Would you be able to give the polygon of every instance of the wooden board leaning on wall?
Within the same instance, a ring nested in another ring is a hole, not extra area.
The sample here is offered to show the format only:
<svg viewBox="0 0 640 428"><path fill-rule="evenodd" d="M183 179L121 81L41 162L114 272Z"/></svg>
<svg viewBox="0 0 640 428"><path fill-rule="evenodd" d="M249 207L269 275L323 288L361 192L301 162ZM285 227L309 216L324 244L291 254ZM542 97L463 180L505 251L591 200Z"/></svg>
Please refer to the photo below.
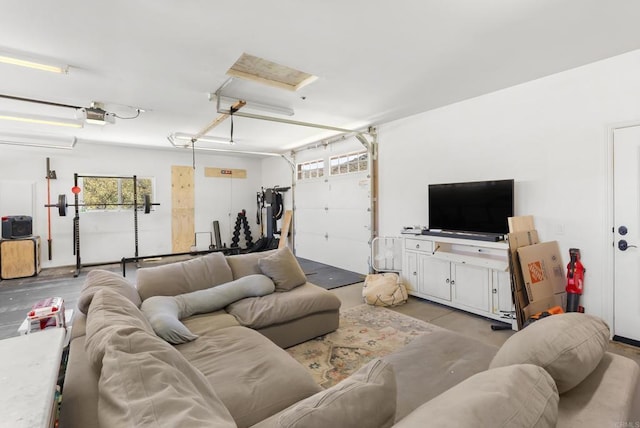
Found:
<svg viewBox="0 0 640 428"><path fill-rule="evenodd" d="M247 178L247 171L244 169L220 168L214 167L205 167L205 177L224 178L239 178L243 179Z"/></svg>

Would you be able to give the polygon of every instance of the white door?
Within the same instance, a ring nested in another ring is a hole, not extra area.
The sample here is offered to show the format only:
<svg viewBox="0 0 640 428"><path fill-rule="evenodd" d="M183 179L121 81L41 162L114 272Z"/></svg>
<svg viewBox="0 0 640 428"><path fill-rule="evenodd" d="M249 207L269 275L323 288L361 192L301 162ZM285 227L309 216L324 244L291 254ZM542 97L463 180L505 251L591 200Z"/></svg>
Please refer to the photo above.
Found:
<svg viewBox="0 0 640 428"><path fill-rule="evenodd" d="M616 129L613 138L614 162L614 267L614 322L613 331L614 335L625 338L640 341L640 247L640 189L640 126Z"/></svg>

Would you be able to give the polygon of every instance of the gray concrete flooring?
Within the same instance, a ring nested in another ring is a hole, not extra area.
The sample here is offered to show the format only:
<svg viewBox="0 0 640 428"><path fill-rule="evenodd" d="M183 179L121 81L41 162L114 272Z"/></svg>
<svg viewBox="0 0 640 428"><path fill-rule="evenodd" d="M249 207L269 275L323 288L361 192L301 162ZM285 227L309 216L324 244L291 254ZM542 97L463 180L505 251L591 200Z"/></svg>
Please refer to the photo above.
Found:
<svg viewBox="0 0 640 428"><path fill-rule="evenodd" d="M84 268L77 278L73 277L74 269L70 268L44 269L37 277L0 281L0 340L18 335L17 329L34 303L46 297L59 296L63 297L67 308L74 308L83 283L90 268ZM510 330L492 330L491 326L498 323L488 319L414 297L410 297L408 302L392 309L398 312L457 332L483 342L499 346L503 344L514 332ZM342 310L362 304L362 282L330 290L342 300ZM640 348L612 341L608 349L612 352L626 356L640 364ZM126 271L127 279L135 283L136 271L136 264L129 264ZM99 267L121 273L119 264Z"/></svg>
<svg viewBox="0 0 640 428"><path fill-rule="evenodd" d="M515 332L511 330L492 330L491 326L498 323L492 320L421 299L410 296L408 302L392 309L396 311L447 329L452 330L485 343L501 346ZM362 283L331 290L343 301L342 310L362 304ZM610 341L609 351L632 359L640 365L640 348L617 342Z"/></svg>

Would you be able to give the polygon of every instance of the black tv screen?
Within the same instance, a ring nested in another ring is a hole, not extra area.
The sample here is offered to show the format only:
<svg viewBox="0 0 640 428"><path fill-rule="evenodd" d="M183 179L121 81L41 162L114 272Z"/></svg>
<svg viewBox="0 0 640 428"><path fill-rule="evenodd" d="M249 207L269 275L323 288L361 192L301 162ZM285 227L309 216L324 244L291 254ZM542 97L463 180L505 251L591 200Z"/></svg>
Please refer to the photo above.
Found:
<svg viewBox="0 0 640 428"><path fill-rule="evenodd" d="M429 184L428 192L429 229L490 233L508 233L508 217L512 217L514 212L514 179L500 180L458 183Z"/></svg>

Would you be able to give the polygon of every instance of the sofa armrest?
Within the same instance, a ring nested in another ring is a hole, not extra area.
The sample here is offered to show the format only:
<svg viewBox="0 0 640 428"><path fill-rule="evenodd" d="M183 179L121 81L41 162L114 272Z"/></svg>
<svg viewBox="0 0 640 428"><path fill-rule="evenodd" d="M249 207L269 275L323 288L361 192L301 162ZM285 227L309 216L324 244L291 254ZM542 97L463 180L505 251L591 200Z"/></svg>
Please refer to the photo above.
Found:
<svg viewBox="0 0 640 428"><path fill-rule="evenodd" d="M98 388L98 375L93 371L85 350L85 342L86 336L81 336L71 341L63 391L63 398L60 417L60 428L72 428L76 427L91 428L99 428L97 410L99 393Z"/></svg>
<svg viewBox="0 0 640 428"><path fill-rule="evenodd" d="M640 378L640 368L636 362L626 357L607 352L603 357L600 363L588 377L576 387L560 395L559 410L557 427L590 426L619 426L624 422L631 422L635 423L639 422L640 400L639 390Z"/></svg>

